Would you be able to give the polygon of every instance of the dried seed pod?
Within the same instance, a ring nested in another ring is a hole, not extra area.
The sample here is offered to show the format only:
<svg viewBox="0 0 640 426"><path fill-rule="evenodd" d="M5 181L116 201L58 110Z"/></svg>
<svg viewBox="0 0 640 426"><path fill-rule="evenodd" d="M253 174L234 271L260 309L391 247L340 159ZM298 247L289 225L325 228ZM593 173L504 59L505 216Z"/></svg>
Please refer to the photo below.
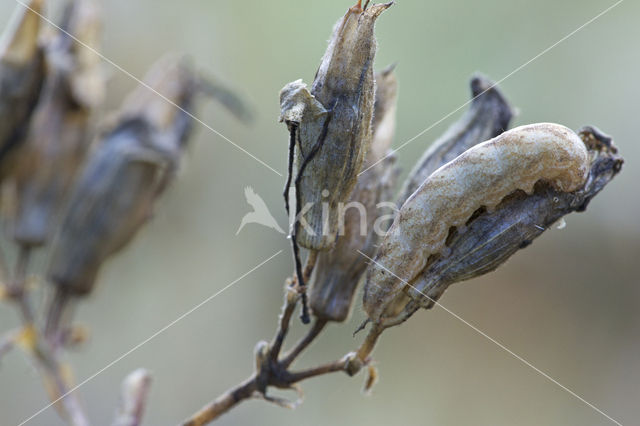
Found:
<svg viewBox="0 0 640 426"><path fill-rule="evenodd" d="M371 141L371 124L374 100L374 85L373 64L376 48L374 25L377 17L393 3L377 4L363 10L359 0L336 25L327 50L320 65L310 91L301 80L290 83L283 88L280 94L281 108L280 120L286 123L291 133L290 152L298 146L296 157L296 216L307 206L311 206L294 225L293 237L300 246L315 250L328 250L335 241L337 230L337 207L348 200L355 186L365 153ZM328 217L323 217L323 202L328 205ZM324 190L329 192L328 197L321 196ZM291 182L291 172L285 194ZM309 226L297 226L302 221Z"/></svg>
<svg viewBox="0 0 640 426"><path fill-rule="evenodd" d="M519 190L507 196L492 213L480 208L468 221L464 233L453 229L447 239L447 256L436 255L430 258L427 265L417 278L405 288L405 296L399 297L393 307L387 313L398 314L396 322L406 319L419 307L430 309L450 285L493 271L517 251L527 246L553 224L567 214L584 211L591 200L620 172L623 161L609 137L592 127L586 127L578 133L589 150L590 160L590 170L589 175L583 187L573 192L560 191L547 182L539 182L535 185L533 193L529 195Z"/></svg>
<svg viewBox="0 0 640 426"><path fill-rule="evenodd" d="M313 316L323 320L341 322L346 320L350 312L356 289L366 268L366 260L359 252L372 256L378 240L379 220L385 212L378 203L385 201L391 201L398 170L395 166L395 156L389 156L380 162L390 148L395 133L397 98L397 80L391 67L376 75L376 95L373 125L373 140L365 160L365 167L372 167L367 172L361 175L349 201L341 210L340 218L338 235L334 248L328 251L320 252L311 279L309 301Z"/></svg>
<svg viewBox="0 0 640 426"><path fill-rule="evenodd" d="M32 0L27 3L28 8L18 4L15 14L0 42L0 118L0 166L2 174L7 173L5 161L10 151L22 142L25 136L31 116L39 98L45 73L43 53L38 43L38 35L40 31L40 18L37 13L42 11L44 0Z"/></svg>
<svg viewBox="0 0 640 426"><path fill-rule="evenodd" d="M182 55L169 54L158 60L151 68L144 79L145 85L140 85L126 98L117 115L117 121L140 119L148 123L155 132L165 136L155 141L154 145L172 153L179 153L184 149L192 128L192 120L185 111L189 112L193 108L194 96L200 92L202 80L194 73L187 57ZM158 93L170 101L163 99Z"/></svg>
<svg viewBox="0 0 640 426"><path fill-rule="evenodd" d="M72 293L83 294L90 291L97 271L104 259L124 246L151 214L153 203L169 181L185 145L191 126L191 121L187 114L145 87L138 87L125 101L110 127L99 141L75 187L62 225L60 235L54 246L50 275L53 282ZM187 111L191 108L197 80L181 58L167 57L157 63L145 79L145 83Z"/></svg>
<svg viewBox="0 0 640 426"><path fill-rule="evenodd" d="M476 145L499 135L508 129L510 120L514 117L514 112L501 92L492 81L481 75L475 75L470 82L472 97L471 105L465 114L444 133L439 139L435 141L423 155L409 175L400 194L397 205L401 206L436 169L455 158L468 149Z"/></svg>
<svg viewBox="0 0 640 426"><path fill-rule="evenodd" d="M463 232L465 225L475 212L484 206L491 213L504 198L518 190L531 194L537 181L545 181L561 192L572 192L582 187L587 179L590 164L585 144L573 131L557 124L543 123L519 127L472 148L434 172L404 204L380 247L374 262L368 270L364 298L364 307L371 320L378 322L390 315L387 311L402 292L407 283L412 283L426 267L431 256L438 255L447 255L446 241L451 228L457 228L458 232Z"/></svg>
<svg viewBox="0 0 640 426"><path fill-rule="evenodd" d="M77 43L66 32L60 31L48 43L45 48L47 71L43 90L24 144L14 158L17 196L17 211L15 220L14 239L23 247L35 247L45 244L50 236L54 222L84 157L90 141L89 130L91 112L102 100L104 93L104 80L95 54ZM92 0L77 0L69 4L62 27L67 32L90 46L97 46L100 35L100 9Z"/></svg>
<svg viewBox="0 0 640 426"><path fill-rule="evenodd" d="M160 189L160 183L165 181L167 171L172 168L173 153L166 151L164 147L155 145L165 143L145 119L127 119L100 141L100 145L90 159L75 188L62 224L61 234L54 247L50 273L52 281L74 293L83 294L90 290L99 267L104 259L124 246L151 214L153 203Z"/></svg>
<svg viewBox="0 0 640 426"><path fill-rule="evenodd" d="M145 79L145 84L138 87L125 101L98 142L75 186L62 222L59 235L53 246L52 258L48 273L49 280L55 287L56 294L51 300L48 310L47 330L49 334L59 331L60 321L69 298L85 295L91 291L100 268L107 259L128 244L152 214L154 203L171 181L190 134L192 122L189 111L193 108L194 97L202 88L202 80L194 74L184 57L169 55L154 65Z"/></svg>
<svg viewBox="0 0 640 426"><path fill-rule="evenodd" d="M252 113L246 103L234 92L221 83L210 77L204 77L194 72L188 56L178 54L167 54L155 63L145 77L145 84L138 87L125 100L117 116L120 120L133 117L142 117L155 127L164 131L172 131L178 138L178 145L182 146L190 135L192 120L184 111L189 111L193 108L194 94L202 94L216 100L237 118L248 123L252 118Z"/></svg>

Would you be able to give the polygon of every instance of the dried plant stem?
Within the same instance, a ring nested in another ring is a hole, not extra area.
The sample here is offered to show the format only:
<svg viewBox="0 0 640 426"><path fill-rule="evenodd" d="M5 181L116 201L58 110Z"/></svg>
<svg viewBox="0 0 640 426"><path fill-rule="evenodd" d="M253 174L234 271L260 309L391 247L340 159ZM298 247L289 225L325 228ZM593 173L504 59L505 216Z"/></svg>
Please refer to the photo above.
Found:
<svg viewBox="0 0 640 426"><path fill-rule="evenodd" d="M32 324L34 324L35 318L31 304L26 289L26 276L31 252L28 247L21 247L19 252L14 271L14 275L9 288L9 297L16 303L20 310L25 326Z"/></svg>
<svg viewBox="0 0 640 426"><path fill-rule="evenodd" d="M307 379L335 372L345 371L345 360L341 359L325 364L297 372L290 373L288 376L288 380L292 383L296 383L301 381Z"/></svg>
<svg viewBox="0 0 640 426"><path fill-rule="evenodd" d="M284 356L281 363L284 367L289 367L298 356L314 341L324 328L328 322L325 320L317 319L304 337L288 352Z"/></svg>
<svg viewBox="0 0 640 426"><path fill-rule="evenodd" d="M53 385L55 393L52 397L52 401L64 395L61 400L62 408L61 415L68 418L71 424L75 426L88 426L90 423L79 402L75 394L71 393L67 394L69 390L62 367L55 353L48 344L48 343L39 338L33 351L34 358L38 361L45 385Z"/></svg>
<svg viewBox="0 0 640 426"><path fill-rule="evenodd" d="M362 362L366 364L367 363L376 344L380 336L384 329L385 328L374 323L372 327L364 341L359 348L356 353L357 358Z"/></svg>
<svg viewBox="0 0 640 426"><path fill-rule="evenodd" d="M242 401L251 398L253 394L257 391L257 382L255 376L253 376L237 386L227 391L215 400L201 409L189 419L183 423L183 426L197 426L206 425L228 411L237 404Z"/></svg>
<svg viewBox="0 0 640 426"><path fill-rule="evenodd" d="M15 341L19 331L15 330L10 332L9 332L2 336L0 336L0 361L3 356L12 350L15 345Z"/></svg>
<svg viewBox="0 0 640 426"><path fill-rule="evenodd" d="M22 246L19 252L10 286L8 290L9 299L16 304L22 317L23 329L20 334L26 335L24 345L37 364L46 385L51 387L54 392L50 398L54 400L63 395L61 402L62 409L58 406L61 415L69 420L73 426L88 426L89 422L76 397L72 394L67 395L69 388L60 362L53 347L40 336L35 324L35 317L28 291L26 287L26 278L31 252L30 248ZM13 334L7 337L12 341L11 346L19 337Z"/></svg>
<svg viewBox="0 0 640 426"><path fill-rule="evenodd" d="M182 423L182 426L199 426L208 424L240 403L251 398L259 398L285 406L296 406L289 402L267 396L266 393L269 387L284 389L292 389L300 391L296 384L306 379L336 372L344 372L351 376L355 374L370 361L370 355L383 328L374 326L358 351L347 355L341 359L311 368L292 372L288 370L290 366L321 333L327 324L325 320L317 320L303 337L280 359L280 354L289 329L290 322L301 296L297 288L287 285L285 289L285 301L274 338L270 344L259 343L257 347L256 371L248 379L225 392L213 401L205 406Z"/></svg>

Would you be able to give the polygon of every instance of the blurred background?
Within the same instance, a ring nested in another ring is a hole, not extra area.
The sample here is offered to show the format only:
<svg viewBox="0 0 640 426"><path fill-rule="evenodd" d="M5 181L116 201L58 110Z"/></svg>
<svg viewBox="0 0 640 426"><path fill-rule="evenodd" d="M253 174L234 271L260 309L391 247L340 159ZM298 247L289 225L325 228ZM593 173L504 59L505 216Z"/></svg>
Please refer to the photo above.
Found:
<svg viewBox="0 0 640 426"><path fill-rule="evenodd" d="M635 424L640 416L640 288L637 269L640 258L640 179L637 116L640 106L640 2L627 0L502 82L499 87L520 112L513 125L544 121L558 122L575 129L590 123L611 134L626 161L622 173L592 202L586 213L569 215L566 229L549 231L493 274L451 287L440 302L623 424ZM198 124L196 136L177 181L158 206L156 216L127 249L104 267L97 291L78 308L77 320L91 328L91 340L68 356L80 382L170 322L274 254L283 252L205 305L80 388L79 395L95 424L108 424L114 415L121 380L133 369L144 366L153 372L153 385L145 417L146 425L173 425L251 373L253 347L258 340L271 338L281 304L283 281L293 270L288 241L281 234L257 225L248 225L236 236L241 217L249 211L243 188L250 185L264 198L284 229L286 221L281 195L284 179ZM604 425L613 423L440 308L417 313L408 323L385 333L374 355L382 377L369 398L360 394L364 374L351 379L340 373L303 383L306 402L292 412L259 401L246 402L218 420L220 425L274 424L285 425L365 424L484 425ZM334 23L352 3L348 0L303 1L105 0L104 55L140 78L165 51L189 52L198 68L219 78L250 101L258 117L252 126L242 126L219 106L203 103L196 116L283 174L286 169L287 131L277 120L279 112L278 92L287 82L300 78L311 83ZM497 81L612 5L614 0L553 0L420 1L399 0L378 22L377 70L396 61L400 87L397 147L469 100L469 77L478 70ZM49 403L37 373L20 351L12 351L0 365L0 425L15 425ZM331 327L298 365L309 366L338 358L356 347L365 335L351 336L364 315L358 305L349 323ZM441 122L397 153L405 175L421 154L465 109ZM115 108L137 83L106 63L111 78L106 112ZM0 306L2 331L18 325L13 306ZM50 408L28 423L35 426L63 424ZM1 0L0 27L4 28L16 2ZM41 254L33 265L34 274L45 270L47 258ZM61 1L52 1L49 16L58 17ZM304 330L296 320L291 342Z"/></svg>

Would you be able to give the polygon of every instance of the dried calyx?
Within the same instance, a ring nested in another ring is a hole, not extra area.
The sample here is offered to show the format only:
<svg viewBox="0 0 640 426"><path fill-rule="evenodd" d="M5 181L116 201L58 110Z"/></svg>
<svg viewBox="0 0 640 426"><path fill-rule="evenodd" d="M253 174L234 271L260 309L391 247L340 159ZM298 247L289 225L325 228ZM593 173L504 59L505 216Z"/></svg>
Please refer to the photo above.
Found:
<svg viewBox="0 0 640 426"><path fill-rule="evenodd" d="M339 221L343 228L339 230L337 240L332 250L320 252L311 279L309 300L312 313L317 319L341 322L347 319L350 312L357 287L365 270L367 261L359 252L372 256L378 241L378 235L384 225L381 221L386 217L392 218L394 211L387 206L387 212L378 203L392 201L394 185L399 171L395 164L395 157L388 152L394 137L396 124L397 88L397 80L392 67L376 74L376 95L373 125L373 140L365 160L365 168L372 167L361 175L348 203L343 206L344 220Z"/></svg>
<svg viewBox="0 0 640 426"><path fill-rule="evenodd" d="M375 312L365 295L365 307L373 320L384 326L392 326L405 320L420 307L430 308L451 284L478 276L494 270L520 249L525 247L555 222L567 214L576 211L584 211L590 201L621 169L622 161L609 137L594 128L585 128L579 132L582 143L588 154L586 161L587 171L584 178L576 179L574 183L581 181L578 185L565 186L553 178L535 180L533 188L521 188L509 192L496 206L478 206L463 225L450 227L443 249L429 254L424 265L419 272L408 279L399 274L395 275L392 268L385 270L383 274L398 283L394 295L388 295L381 310ZM384 265L383 255L376 258L378 265L371 267L369 279L375 277L375 269ZM374 283L370 280L367 285L370 292L376 293L376 286L383 282ZM566 152L560 152L558 159L566 161Z"/></svg>
<svg viewBox="0 0 640 426"><path fill-rule="evenodd" d="M376 51L374 29L376 18L393 3L372 5L363 9L360 1L338 21L312 85L311 90L300 80L287 84L280 93L281 114L280 121L285 122L290 132L289 155L289 172L285 189L285 204L289 213L289 188L293 182L295 189L295 217L291 233L298 284L304 289L304 278L298 245L314 251L330 249L334 245L338 229L338 205L348 201L355 186L367 149L371 142L371 126L374 104L374 83L373 64ZM303 321L307 321L308 316L303 307ZM306 300L303 294L303 306Z"/></svg>

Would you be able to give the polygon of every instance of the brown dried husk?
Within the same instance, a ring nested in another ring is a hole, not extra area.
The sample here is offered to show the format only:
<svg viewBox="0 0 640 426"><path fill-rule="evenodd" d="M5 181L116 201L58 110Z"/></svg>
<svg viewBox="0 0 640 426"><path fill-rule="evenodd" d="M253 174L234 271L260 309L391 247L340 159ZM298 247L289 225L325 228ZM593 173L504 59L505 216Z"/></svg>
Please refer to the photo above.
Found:
<svg viewBox="0 0 640 426"><path fill-rule="evenodd" d="M25 141L12 159L16 181L17 207L14 228L14 240L24 246L39 246L45 244L51 235L53 226L75 177L83 162L91 140L90 121L92 112L103 100L105 89L105 81L97 55L75 41L69 34L86 44L96 48L101 36L101 8L91 0L78 0L69 4L62 27L67 33L60 31L46 43L45 50L47 71L42 92Z"/></svg>
<svg viewBox="0 0 640 426"><path fill-rule="evenodd" d="M367 260L361 253L372 257L379 237L374 228L375 223L383 214L392 218L394 211L386 211L377 205L383 201L391 201L398 173L395 156L388 154L395 134L397 99L397 80L392 67L376 74L376 97L373 124L373 140L365 161L365 168L371 168L360 175L358 182L346 207L353 203L364 207L365 216L361 217L360 211L352 206L345 211L343 231L339 233L334 249L319 253L310 284L309 301L313 315L323 320L341 322L347 319L352 307L355 293L367 265Z"/></svg>
<svg viewBox="0 0 640 426"><path fill-rule="evenodd" d="M347 11L345 15L336 25L327 50L320 65L310 91L301 80L290 83L281 91L281 120L297 129L297 141L296 170L300 178L298 211L311 204L303 219L309 224L310 230L301 225L296 235L296 242L303 247L315 250L327 250L334 245L338 229L338 205L348 201L357 182L367 148L371 142L372 133L371 126L374 104L374 84L373 65L376 49L374 27L377 17L393 3L377 4L363 10L358 4ZM322 145L300 176L301 168L305 158L318 143ZM328 217L323 217L323 203L328 204ZM322 196L326 189L329 196Z"/></svg>

